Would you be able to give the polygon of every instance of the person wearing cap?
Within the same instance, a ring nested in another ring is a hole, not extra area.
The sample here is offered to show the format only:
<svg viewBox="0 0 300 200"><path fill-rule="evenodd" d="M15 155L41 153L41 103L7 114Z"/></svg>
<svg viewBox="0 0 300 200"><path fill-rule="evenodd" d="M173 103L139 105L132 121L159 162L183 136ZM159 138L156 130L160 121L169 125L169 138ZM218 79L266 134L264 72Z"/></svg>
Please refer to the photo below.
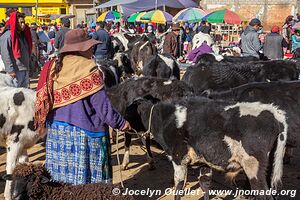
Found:
<svg viewBox="0 0 300 200"><path fill-rule="evenodd" d="M273 26L270 33L267 35L263 46L263 50L264 56L265 56L269 59L275 60L282 59L283 59L283 46L284 46L286 42L283 37L279 33L282 29L277 26Z"/></svg>
<svg viewBox="0 0 300 200"><path fill-rule="evenodd" d="M0 38L0 51L3 61L5 65L5 69L6 73L12 77L14 84L18 87L22 87L29 88L29 78L30 58L32 51L32 39L30 29L25 23L25 14L18 12L10 12L10 17L5 26L4 32Z"/></svg>
<svg viewBox="0 0 300 200"><path fill-rule="evenodd" d="M176 58L180 57L179 56L179 47L178 43L179 40L180 28L179 24L173 24L172 27L172 31L166 34L165 39L163 45L163 53L165 53L170 54Z"/></svg>
<svg viewBox="0 0 300 200"><path fill-rule="evenodd" d="M125 130L130 129L129 123L117 112L113 108L104 88L104 84L103 75L92 58L93 52L93 46L102 42L88 38L87 33L82 29L75 29L67 32L65 36L65 41L64 45L61 49L57 59L53 59L44 65L38 83L36 98L35 127L39 133L43 134L47 128L46 151L46 157L45 166L51 174L52 178L56 181L78 185L82 184L102 182L111 182L112 178L112 172L110 138L108 132L108 126L116 129Z"/></svg>
<svg viewBox="0 0 300 200"><path fill-rule="evenodd" d="M101 43L97 44L94 49L94 54L96 61L99 61L104 59L108 59L112 58L113 54L113 45L111 39L111 38L108 33L105 29L105 22L97 22L96 25L96 31L93 35L92 38L98 41L101 41Z"/></svg>
<svg viewBox="0 0 300 200"><path fill-rule="evenodd" d="M56 33L54 45L55 48L59 50L58 51L63 47L64 43L65 34L69 31L71 30L70 27L70 22L69 18L62 18L61 21L61 26L62 28Z"/></svg>
<svg viewBox="0 0 300 200"><path fill-rule="evenodd" d="M260 30L261 26L261 22L259 19L255 18L251 20L249 24L241 35L241 47L243 54L243 56L252 56L258 58L260 58L260 56L259 52L262 48L262 46L260 42L258 33L256 33Z"/></svg>

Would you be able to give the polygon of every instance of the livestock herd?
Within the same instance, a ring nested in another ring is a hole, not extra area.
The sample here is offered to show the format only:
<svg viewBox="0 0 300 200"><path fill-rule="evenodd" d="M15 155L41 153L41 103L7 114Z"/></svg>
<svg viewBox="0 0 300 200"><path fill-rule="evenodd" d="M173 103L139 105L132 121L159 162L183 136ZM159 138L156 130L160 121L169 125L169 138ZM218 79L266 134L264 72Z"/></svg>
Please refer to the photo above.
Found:
<svg viewBox="0 0 300 200"><path fill-rule="evenodd" d="M196 64L187 68L186 72L180 81L180 69L176 59L169 55L158 53L151 37L136 35L118 34L114 37L113 42L116 53L114 59L97 63L97 66L104 74L107 93L115 109L125 117L137 132L150 130L155 141L161 145L173 165L174 171L175 190L183 189L189 165L198 165L200 171L199 182L200 186L205 193L205 200L209 199L207 186L211 181L212 169L225 173L226 177L232 180L241 172L245 173L252 189L259 190L266 190L271 187L278 188L280 184L283 171L283 162L292 156L291 149L295 147L298 136L297 132L300 126L299 121L299 105L300 93L299 69L297 60L283 61L261 61L254 58L232 57L221 56L223 60L216 59L216 54L205 54L199 57ZM12 184L10 175L18 162L28 161L27 149L34 145L40 135L35 132L33 126L33 120L35 101L35 93L28 89L14 88L8 75L0 74L0 145L7 147L7 182L5 190L5 199L11 199L11 190ZM129 161L129 151L132 134L125 133L125 151L122 167L126 171ZM154 168L153 157L150 147L151 143L150 137L148 133L145 138L149 167ZM256 196L255 199L273 199L273 196ZM203 41L203 37L198 37L200 41L193 41L197 45ZM13 185L13 191L17 191L17 186ZM174 199L181 199L178 194Z"/></svg>

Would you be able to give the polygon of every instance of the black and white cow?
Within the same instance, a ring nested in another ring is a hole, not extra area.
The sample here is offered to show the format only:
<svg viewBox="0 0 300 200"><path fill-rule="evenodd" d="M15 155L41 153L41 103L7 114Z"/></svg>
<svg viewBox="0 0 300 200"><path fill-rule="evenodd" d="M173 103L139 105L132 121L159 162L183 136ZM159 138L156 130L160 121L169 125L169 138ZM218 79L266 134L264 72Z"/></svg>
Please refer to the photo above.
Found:
<svg viewBox="0 0 300 200"><path fill-rule="evenodd" d="M12 174L13 170L18 162L24 162L28 161L27 149L31 147L36 143L39 138L44 136L39 134L35 131L34 124L35 102L35 92L32 90L24 88L18 88L14 87L10 76L5 74L0 74L0 92L1 96L0 101L0 146L7 148L6 171L7 174ZM5 188L4 196L6 200L11 200L11 181L7 181Z"/></svg>
<svg viewBox="0 0 300 200"><path fill-rule="evenodd" d="M220 91L228 89L244 84L251 82L264 82L284 80L297 80L299 75L297 71L296 64L292 62L284 61L260 61L258 62L215 62L208 65L198 64L194 66L188 67L182 79L194 89L195 93L200 94L204 91Z"/></svg>
<svg viewBox="0 0 300 200"><path fill-rule="evenodd" d="M230 56L224 55L220 55L212 53L206 53L208 54L203 54L199 56L198 57L196 63L197 64L203 64L210 65L214 63L215 62L231 62L235 63L246 62L257 61L261 61L257 58L252 56L242 57Z"/></svg>
<svg viewBox="0 0 300 200"><path fill-rule="evenodd" d="M97 66L94 68L99 67L97 68L103 73L104 77L103 76L104 80L105 86L107 88L109 88L120 83L121 82L121 78L123 74L123 72L122 68L119 67L117 61L111 60L100 60L102 61L97 61ZM95 69L90 69L92 70L91 71Z"/></svg>
<svg viewBox="0 0 300 200"><path fill-rule="evenodd" d="M204 98L199 98L192 97L169 103L165 103L152 104L157 100L152 98L150 101L142 99L135 100L127 109L125 117L136 130L140 131L144 131L148 129L149 119L151 118L150 130L153 135L155 140L161 145L173 163L175 184L176 190L181 190L183 187L188 165L196 163L204 164L208 167L225 173L229 178L234 179L239 172L244 171L250 183L252 190L268 190L270 186L275 189L281 181L283 166L283 158L287 137L288 126L285 112L272 104L263 104L259 102L255 102L249 103L245 102L233 103L235 102L214 101ZM203 176L210 179L212 173L204 174L200 170L200 185L205 193L205 200L209 199L207 187L203 187ZM268 167L272 168L271 179L267 180L266 172L268 171ZM256 199L272 199L272 196L256 196ZM175 199L181 198L176 195Z"/></svg>
<svg viewBox="0 0 300 200"><path fill-rule="evenodd" d="M138 42L143 41L147 41L154 42L155 38L156 37L150 34L135 34L121 33L117 33L113 35L112 40L114 51L115 52L130 52L132 49Z"/></svg>
<svg viewBox="0 0 300 200"><path fill-rule="evenodd" d="M289 129L288 131L289 135L287 145L289 147L295 147L297 139L299 142L300 122L300 81L286 81L282 82L256 83L251 83L239 86L226 91L218 92L212 92L208 97L212 99L218 99L240 101L246 101L248 102L259 101L263 103L272 103L276 105L281 109L285 110L287 114L287 120L289 125ZM285 158L288 163L292 155L292 149L289 148Z"/></svg>
<svg viewBox="0 0 300 200"><path fill-rule="evenodd" d="M117 61L119 69L120 67L124 73L125 73L126 77L130 77L134 74L134 70L133 70L129 56L127 53L115 53L113 60Z"/></svg>
<svg viewBox="0 0 300 200"><path fill-rule="evenodd" d="M157 49L155 45L149 40L147 41L142 41L138 42L134 45L130 54L130 58L132 66L132 67L137 75L139 75L142 73L143 69L143 67L151 56L156 55L157 55Z"/></svg>
<svg viewBox="0 0 300 200"><path fill-rule="evenodd" d="M107 92L109 98L114 108L120 113L124 116L127 106L135 99L139 97L150 95L162 101L170 101L177 98L192 95L192 89L188 85L181 81L177 80L172 80L164 79L153 77L141 77L139 78L135 78L129 79L114 87L108 89ZM125 133L125 151L122 168L126 170L129 163L129 151L131 140L132 135ZM148 161L150 170L153 168L153 163L152 159L153 157L150 150L150 138L146 136L146 147L148 155Z"/></svg>
<svg viewBox="0 0 300 200"><path fill-rule="evenodd" d="M128 51L130 49L129 46L131 47L132 45L132 43L136 43L142 37L139 35L123 33L117 33L113 35L112 40L113 45L115 53L116 52L121 52Z"/></svg>
<svg viewBox="0 0 300 200"><path fill-rule="evenodd" d="M150 76L162 78L175 78L179 80L180 80L180 69L177 63L175 58L172 55L168 54L158 54L150 57L146 63L143 68L143 75L146 76Z"/></svg>

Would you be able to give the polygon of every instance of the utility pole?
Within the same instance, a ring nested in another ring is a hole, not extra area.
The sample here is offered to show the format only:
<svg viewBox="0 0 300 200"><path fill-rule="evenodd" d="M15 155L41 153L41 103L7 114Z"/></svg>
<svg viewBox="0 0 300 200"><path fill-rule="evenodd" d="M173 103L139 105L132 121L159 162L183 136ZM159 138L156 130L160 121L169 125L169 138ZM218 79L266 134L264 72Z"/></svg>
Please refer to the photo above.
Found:
<svg viewBox="0 0 300 200"><path fill-rule="evenodd" d="M35 23L37 23L37 19L38 7L38 0L36 0L35 9Z"/></svg>

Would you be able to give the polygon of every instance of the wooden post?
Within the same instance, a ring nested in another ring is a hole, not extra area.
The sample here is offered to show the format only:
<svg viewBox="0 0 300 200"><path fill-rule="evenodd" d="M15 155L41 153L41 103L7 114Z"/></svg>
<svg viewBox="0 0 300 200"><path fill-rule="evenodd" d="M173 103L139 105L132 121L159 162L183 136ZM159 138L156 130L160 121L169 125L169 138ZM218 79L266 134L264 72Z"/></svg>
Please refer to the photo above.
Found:
<svg viewBox="0 0 300 200"><path fill-rule="evenodd" d="M36 0L35 11L35 23L37 23L37 19L38 7L38 0Z"/></svg>

